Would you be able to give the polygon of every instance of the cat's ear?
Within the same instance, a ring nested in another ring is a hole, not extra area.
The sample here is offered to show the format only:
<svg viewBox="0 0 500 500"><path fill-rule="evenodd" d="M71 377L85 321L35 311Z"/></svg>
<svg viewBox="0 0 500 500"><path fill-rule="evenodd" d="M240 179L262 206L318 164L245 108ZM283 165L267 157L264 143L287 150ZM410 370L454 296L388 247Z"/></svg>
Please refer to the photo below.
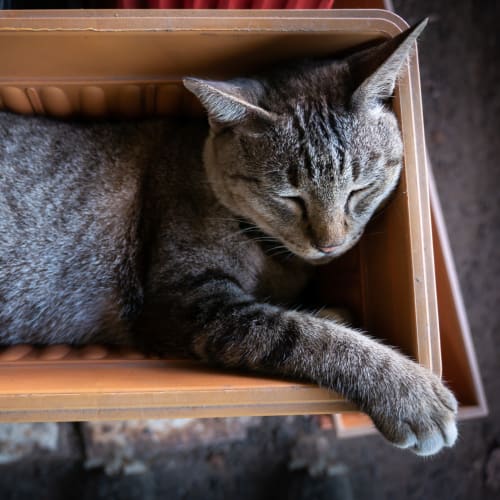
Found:
<svg viewBox="0 0 500 500"><path fill-rule="evenodd" d="M241 78L228 81L220 81L204 80L196 78L184 78L183 83L186 88L198 97L208 113L210 125L214 128L224 128L236 125L252 118L267 121L272 121L275 115L257 105L259 97L263 92L262 84L255 80Z"/></svg>
<svg viewBox="0 0 500 500"><path fill-rule="evenodd" d="M362 51L347 58L352 78L357 84L351 98L351 103L356 107L374 104L378 101L389 98L393 93L397 79L406 61L417 38L426 26L428 19L426 18L395 37L376 46Z"/></svg>

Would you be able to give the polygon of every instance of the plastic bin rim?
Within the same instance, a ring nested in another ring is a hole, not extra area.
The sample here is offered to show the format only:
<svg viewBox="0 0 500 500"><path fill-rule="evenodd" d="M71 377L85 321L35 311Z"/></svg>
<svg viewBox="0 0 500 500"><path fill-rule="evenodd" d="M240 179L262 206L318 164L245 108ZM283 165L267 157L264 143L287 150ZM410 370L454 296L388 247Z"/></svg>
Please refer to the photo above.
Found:
<svg viewBox="0 0 500 500"><path fill-rule="evenodd" d="M299 10L220 10L159 9L154 11L143 9L124 10L105 9L101 10L40 10L0 11L0 32L17 31L39 31L44 32L61 31L112 32L191 31L219 31L234 30L251 32L262 31L284 32L296 30L321 32L335 30L341 32L362 30L366 32L377 32L389 36L394 36L408 28L408 23L395 13L379 9ZM296 24L305 21L315 22L309 30ZM275 22L278 17L286 23L276 28ZM272 21L274 25L267 27L262 24L267 20ZM342 21L341 26L331 26L336 21ZM208 27L206 21L213 24Z"/></svg>

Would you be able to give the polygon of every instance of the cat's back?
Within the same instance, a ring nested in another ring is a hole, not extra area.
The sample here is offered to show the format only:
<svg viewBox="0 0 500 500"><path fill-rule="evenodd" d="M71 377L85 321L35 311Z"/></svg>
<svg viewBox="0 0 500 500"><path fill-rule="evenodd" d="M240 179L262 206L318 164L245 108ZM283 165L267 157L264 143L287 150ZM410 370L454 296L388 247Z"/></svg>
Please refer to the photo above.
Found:
<svg viewBox="0 0 500 500"><path fill-rule="evenodd" d="M0 112L0 227L4 236L0 244L0 251L5 252L8 245L19 245L22 237L31 245L50 243L54 248L67 243L67 237L78 234L82 239L96 237L99 232L108 232L111 219L116 227L133 215L130 211L138 204L142 179L151 159L152 145L158 126L128 122L105 123L68 122L36 117L28 117Z"/></svg>
<svg viewBox="0 0 500 500"><path fill-rule="evenodd" d="M144 173L151 161L152 147L161 131L157 123L108 123L64 122L42 118L0 113L0 254L0 342L74 342L85 341L108 330L116 338L137 305L141 292L136 266L140 251L138 236ZM71 331L63 330L69 324L73 325Z"/></svg>
<svg viewBox="0 0 500 500"><path fill-rule="evenodd" d="M133 177L137 178L148 159L150 142L153 131L152 127L142 126L132 122L100 123L59 121L40 117L29 117L6 113L0 113L0 156L2 187L2 193L11 190L18 196L18 202L35 202L42 198L44 202L57 202L58 197L69 195L69 186L74 191L84 191L99 180L99 184L92 191L97 195L102 191L117 191ZM51 186L51 190L47 192L44 188Z"/></svg>

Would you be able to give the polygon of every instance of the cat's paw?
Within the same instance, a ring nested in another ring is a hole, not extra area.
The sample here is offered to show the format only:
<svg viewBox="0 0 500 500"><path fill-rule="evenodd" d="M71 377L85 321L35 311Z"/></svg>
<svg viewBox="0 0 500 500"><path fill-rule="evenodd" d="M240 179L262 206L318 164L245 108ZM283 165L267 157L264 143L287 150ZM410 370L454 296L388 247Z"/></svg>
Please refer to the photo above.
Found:
<svg viewBox="0 0 500 500"><path fill-rule="evenodd" d="M393 389L384 404L380 405L372 416L375 424L388 440L398 447L408 449L421 456L432 455L439 452L443 447L452 447L458 436L456 423L457 401L453 395L436 376L420 366L408 361L400 364L400 372L391 383Z"/></svg>

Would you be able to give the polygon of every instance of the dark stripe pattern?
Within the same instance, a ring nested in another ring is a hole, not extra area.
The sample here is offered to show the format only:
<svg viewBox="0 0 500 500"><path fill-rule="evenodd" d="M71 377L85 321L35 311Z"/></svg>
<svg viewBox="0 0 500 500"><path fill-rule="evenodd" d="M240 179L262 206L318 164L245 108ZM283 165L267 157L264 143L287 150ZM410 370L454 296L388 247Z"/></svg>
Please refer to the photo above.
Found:
<svg viewBox="0 0 500 500"><path fill-rule="evenodd" d="M287 320L282 309L266 304L257 303L254 298L243 291L234 277L220 269L211 269L185 280L174 287L183 298L186 321L191 325L191 341L195 354L209 361L226 365L250 368L259 368L269 371L275 371L292 357L302 335L296 324Z"/></svg>

